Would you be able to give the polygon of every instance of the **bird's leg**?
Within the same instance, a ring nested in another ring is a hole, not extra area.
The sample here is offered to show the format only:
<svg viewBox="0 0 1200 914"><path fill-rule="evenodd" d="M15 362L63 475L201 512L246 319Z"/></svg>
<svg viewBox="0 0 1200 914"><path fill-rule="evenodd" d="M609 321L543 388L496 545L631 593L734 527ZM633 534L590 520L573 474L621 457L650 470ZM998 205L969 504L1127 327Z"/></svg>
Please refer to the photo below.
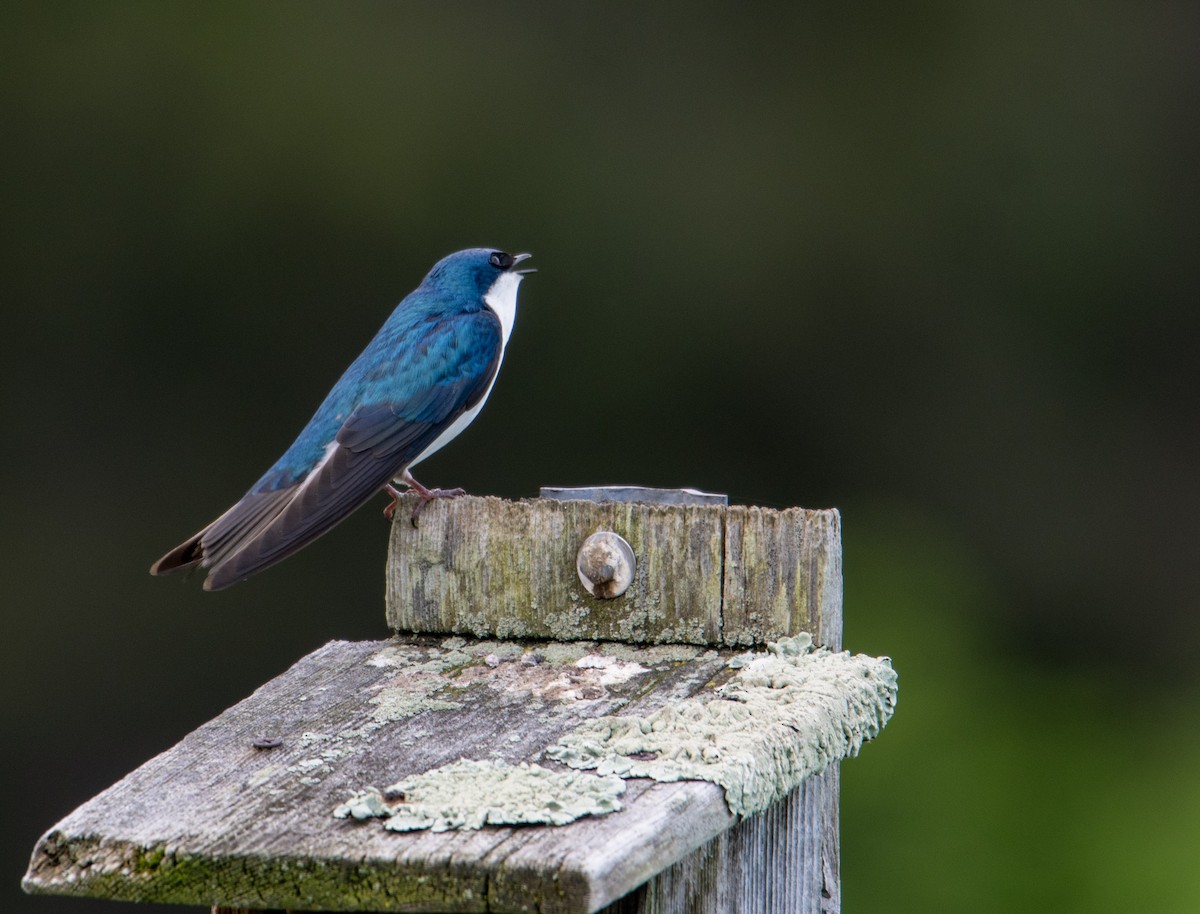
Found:
<svg viewBox="0 0 1200 914"><path fill-rule="evenodd" d="M384 487L384 491L390 496L392 500L385 508L383 514L388 521L392 521L400 497L403 493L388 482Z"/></svg>
<svg viewBox="0 0 1200 914"><path fill-rule="evenodd" d="M454 498L465 494L465 490L461 488L448 489L432 488L427 488L416 480L406 468L398 480L419 496L419 500L413 512L411 520L413 527L418 526L418 518L424 506L434 499L445 498ZM384 512L386 518L392 519L401 493L389 483L384 489L394 499Z"/></svg>

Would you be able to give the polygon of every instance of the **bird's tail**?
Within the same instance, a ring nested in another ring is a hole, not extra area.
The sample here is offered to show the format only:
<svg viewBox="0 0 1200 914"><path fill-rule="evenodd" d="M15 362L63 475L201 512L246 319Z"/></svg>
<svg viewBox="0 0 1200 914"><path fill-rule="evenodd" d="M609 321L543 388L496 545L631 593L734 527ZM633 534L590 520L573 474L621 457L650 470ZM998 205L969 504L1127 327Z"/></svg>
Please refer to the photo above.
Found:
<svg viewBox="0 0 1200 914"><path fill-rule="evenodd" d="M151 566L150 574L161 575L198 566L208 569L213 569L248 543L269 526L286 507L295 493L296 486L270 491L249 493L236 504L209 525L168 552ZM241 579L228 580L215 586L211 573L205 584L206 589L219 589Z"/></svg>

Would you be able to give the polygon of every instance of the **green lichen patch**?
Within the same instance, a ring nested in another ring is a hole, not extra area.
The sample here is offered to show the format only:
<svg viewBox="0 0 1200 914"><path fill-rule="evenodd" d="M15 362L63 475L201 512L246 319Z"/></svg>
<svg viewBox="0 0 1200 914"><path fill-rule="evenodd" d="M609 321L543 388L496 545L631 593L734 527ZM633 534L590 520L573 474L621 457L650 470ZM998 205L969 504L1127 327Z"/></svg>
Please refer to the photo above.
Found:
<svg viewBox="0 0 1200 914"><path fill-rule="evenodd" d="M477 657L463 650L467 643L460 637L450 637L442 639L441 647L428 647L424 650L425 660L415 660L411 648L400 644L388 645L374 652L364 661L367 665L382 668L403 668L410 671L417 671L435 674L445 673L475 662Z"/></svg>
<svg viewBox="0 0 1200 914"><path fill-rule="evenodd" d="M648 777L659 781L708 780L722 785L730 810L740 816L760 811L785 796L807 777L820 773L831 763L857 754L863 743L877 736L893 712L897 694L897 678L888 659L813 649L811 637L806 634L769 643L767 651L740 655L728 663L737 672L708 700L688 699L644 716L607 716L586 722L548 749L544 755L574 768L627 777Z"/></svg>
<svg viewBox="0 0 1200 914"><path fill-rule="evenodd" d="M393 831L478 829L486 825L552 824L562 825L587 815L599 815L619 810L624 783L620 777L586 774L577 771L559 772L526 763L511 766L502 761L476 761L464 759L406 779L383 790L372 787L354 794L348 801L335 809L334 816L353 819L386 818L385 828Z"/></svg>
<svg viewBox="0 0 1200 914"><path fill-rule="evenodd" d="M375 707L372 716L376 722L383 723L401 720L427 711L452 710L462 707L462 703L457 701L433 698L431 692L415 692L405 688L388 688L381 691L369 701Z"/></svg>
<svg viewBox="0 0 1200 914"><path fill-rule="evenodd" d="M585 641L570 641L546 642L539 644L534 651L535 656L545 662L554 665L566 665L573 664L596 649L595 642Z"/></svg>

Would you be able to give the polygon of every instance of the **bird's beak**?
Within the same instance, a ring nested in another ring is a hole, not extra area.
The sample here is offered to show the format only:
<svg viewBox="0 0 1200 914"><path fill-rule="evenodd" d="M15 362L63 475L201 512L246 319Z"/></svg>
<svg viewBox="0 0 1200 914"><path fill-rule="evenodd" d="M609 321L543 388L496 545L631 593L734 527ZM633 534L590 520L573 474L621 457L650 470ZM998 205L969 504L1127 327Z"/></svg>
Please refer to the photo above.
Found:
<svg viewBox="0 0 1200 914"><path fill-rule="evenodd" d="M520 253L513 255L513 267L533 256L529 253ZM528 268L521 270L515 270L515 272L521 275L531 274L529 273L537 272L536 268Z"/></svg>

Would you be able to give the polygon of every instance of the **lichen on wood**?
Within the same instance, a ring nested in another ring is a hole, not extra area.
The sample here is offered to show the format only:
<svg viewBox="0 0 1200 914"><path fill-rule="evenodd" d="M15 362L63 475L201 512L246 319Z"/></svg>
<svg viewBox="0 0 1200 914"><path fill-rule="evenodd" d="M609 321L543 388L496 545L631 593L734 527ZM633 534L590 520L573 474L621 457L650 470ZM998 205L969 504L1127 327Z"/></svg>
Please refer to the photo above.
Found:
<svg viewBox="0 0 1200 914"><path fill-rule="evenodd" d="M770 643L768 652L737 656L728 663L738 671L710 697L698 697L663 707L647 715L612 715L586 721L546 751L546 756L571 766L624 777L648 777L661 781L704 779L722 785L732 813L741 817L762 811L788 794L806 778L824 771L830 764L857 754L865 742L876 737L895 710L897 677L887 659L812 649L811 637L805 635Z"/></svg>
<svg viewBox="0 0 1200 914"><path fill-rule="evenodd" d="M734 693L717 700L715 690L757 667L729 668L737 653L686 645L633 645L591 642L514 642L409 636L388 641L328 644L68 816L40 840L24 882L26 890L129 900L269 909L368 911L441 910L583 914L601 909L728 830L735 821L722 788L708 781L626 780L620 811L586 816L561 827L490 824L478 830L390 832L375 824L336 819L332 811L367 786L393 784L460 761L535 765L570 776L543 753L599 719L620 716L651 720L666 708L715 700L734 706ZM391 690L412 691L416 704L400 703L406 714L379 713L394 704L371 702ZM795 851L807 867L829 858L823 845L809 843ZM823 786L835 768L808 781L827 809L834 796ZM253 748L266 732L280 743L268 751ZM801 738L796 734L764 732L763 740Z"/></svg>
<svg viewBox="0 0 1200 914"><path fill-rule="evenodd" d="M416 529L410 522L412 500L395 514L387 575L388 623L401 635L387 642L330 643L65 818L39 841L23 884L29 892L265 910L540 912L547 914L712 911L763 909L775 914L828 914L839 910L836 759L854 753L887 719L896 695L889 664L841 654L841 522L837 512L733 506L462 499L430 503ZM580 585L575 565L579 545L596 530L616 531L635 550L636 574L628 590L611 600L594 600ZM404 803L430 785L448 789L452 802ZM528 799L543 779L566 790L551 803ZM781 638L809 630L826 651ZM767 655L734 652L774 642ZM392 829L357 817L384 814Z"/></svg>
<svg viewBox="0 0 1200 914"><path fill-rule="evenodd" d="M392 527L387 573L387 619L395 631L468 634L478 637L618 640L626 642L754 646L804 630L812 632L820 644L838 649L841 629L841 562L840 519L837 511L714 505L670 505L537 499L516 501L468 496L427 506L416 529L408 520L416 497L407 495ZM580 584L576 567L577 552L590 535L603 530L616 532L630 544L637 560L634 580L622 595L608 600L594 597Z"/></svg>
<svg viewBox="0 0 1200 914"><path fill-rule="evenodd" d="M501 760L461 760L408 777L383 789L370 787L356 793L334 811L334 817L362 820L373 818L386 819L384 827L391 831L478 829L488 825L564 825L586 816L616 812L622 808L619 798L626 788L623 779L614 775L594 775L581 772L562 772L523 762L513 766Z"/></svg>

